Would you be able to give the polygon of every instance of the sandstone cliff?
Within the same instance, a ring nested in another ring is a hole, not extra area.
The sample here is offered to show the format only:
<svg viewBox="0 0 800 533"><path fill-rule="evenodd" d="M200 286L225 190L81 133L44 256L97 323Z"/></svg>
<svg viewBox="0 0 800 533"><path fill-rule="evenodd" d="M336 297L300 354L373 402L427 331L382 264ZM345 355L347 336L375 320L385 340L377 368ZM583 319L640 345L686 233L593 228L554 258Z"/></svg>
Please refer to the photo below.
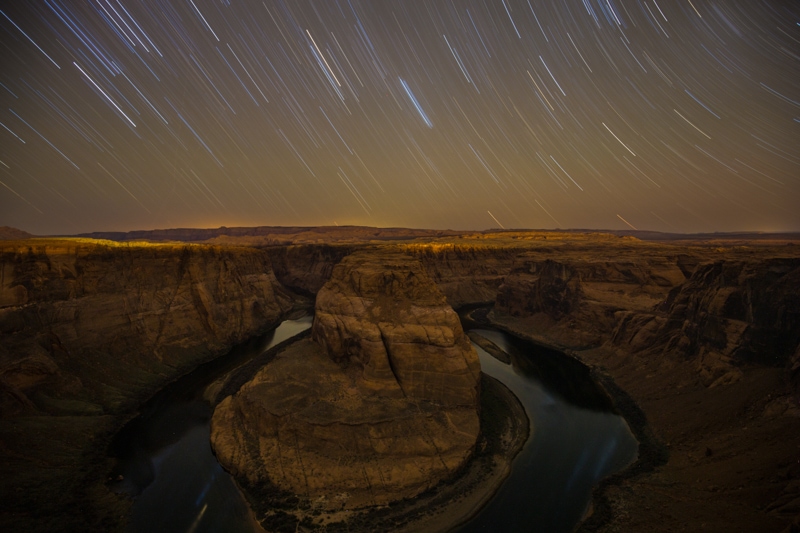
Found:
<svg viewBox="0 0 800 533"><path fill-rule="evenodd" d="M75 239L36 239L0 243L0 414L4 420L0 425L2 497L0 501L0 528L9 531L105 531L117 528L125 506L102 486L109 467L104 456L110 436L144 399L183 373L276 324L293 302L273 276L268 255L259 250L190 245L125 244Z"/></svg>
<svg viewBox="0 0 800 533"><path fill-rule="evenodd" d="M723 247L717 244L609 246L605 250L587 245L583 251L537 248L522 255L500 289L492 317L497 324L540 343L564 349L593 368L626 411L626 418L639 428L640 461L602 489L604 498L595 499L596 512L579 531L667 531L705 529L716 531L781 531L791 522L800 524L797 452L800 406L800 260L796 246L784 244ZM629 409L633 401L643 410Z"/></svg>
<svg viewBox="0 0 800 533"><path fill-rule="evenodd" d="M522 252L518 247L490 245L478 246L474 242L467 244L454 243L442 244L411 244L404 246L405 250L420 261L428 274L447 298L449 304L455 308L475 304L494 302L499 288L503 282L504 277L510 273L515 259Z"/></svg>
<svg viewBox="0 0 800 533"><path fill-rule="evenodd" d="M685 277L677 259L668 257L644 258L621 257L616 260L593 259L589 257L563 258L556 260L546 258L539 252L528 252L519 256L511 272L505 279L497 294L495 312L498 316L531 317L541 331L545 332L555 344L571 348L578 348L601 344L609 339L617 324L619 311L649 311L661 302L671 289L684 281Z"/></svg>
<svg viewBox="0 0 800 533"><path fill-rule="evenodd" d="M731 257L703 264L701 254L667 254L652 258L645 254L636 260L625 253L615 260L596 260L562 257L558 260L543 258L540 251L521 254L497 293L495 316L522 319L538 332L543 342L570 349L583 349L608 343L633 354L649 354L658 358L696 359L698 375L707 386L723 380L737 379L740 365L747 363L792 367L790 360L800 344L800 264L797 259Z"/></svg>
<svg viewBox="0 0 800 533"><path fill-rule="evenodd" d="M103 412L116 409L176 375L273 325L290 305L289 295L275 279L266 253L254 250L191 246L108 245L73 241L33 241L24 244L3 246L0 258L0 332L4 338L0 352L0 378L5 393L1 405L6 416L39 397L48 397L38 407L59 412L59 398L79 398L94 405Z"/></svg>
<svg viewBox="0 0 800 533"><path fill-rule="evenodd" d="M353 252L357 246L351 245L333 245L325 244L311 245L304 244L298 245L271 247L267 248L273 267L276 276L282 285L296 292L309 296L314 296L330 278L334 267L343 258Z"/></svg>
<svg viewBox="0 0 800 533"><path fill-rule="evenodd" d="M633 353L646 352L657 356L668 355L697 360L697 367L704 384L711 385L738 379L741 365L750 364L779 367L791 367L800 347L800 259L774 259L739 261L718 261L701 265L686 282L674 288L660 304L649 312L621 312L612 340L615 345L626 345Z"/></svg>
<svg viewBox="0 0 800 533"><path fill-rule="evenodd" d="M477 356L463 332L457 316L417 261L400 254L360 252L343 259L317 297L313 339L293 346L260 371L255 378L218 406L212 420L212 443L221 463L239 477L255 485L265 480L327 508L357 508L412 497L454 474L471 455L479 432L478 404L480 371Z"/></svg>

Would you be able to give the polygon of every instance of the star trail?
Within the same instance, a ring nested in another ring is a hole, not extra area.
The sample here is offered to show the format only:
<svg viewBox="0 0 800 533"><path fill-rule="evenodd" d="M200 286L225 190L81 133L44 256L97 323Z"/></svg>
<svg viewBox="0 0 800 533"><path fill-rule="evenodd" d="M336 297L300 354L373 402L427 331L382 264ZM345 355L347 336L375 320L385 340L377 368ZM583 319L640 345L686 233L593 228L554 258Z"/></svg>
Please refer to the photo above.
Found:
<svg viewBox="0 0 800 533"><path fill-rule="evenodd" d="M792 1L619 0L538 1L534 0L267 0L44 0L6 3L0 12L0 223L43 234L181 227L348 224L462 229L507 228L635 228L665 231L800 231L800 3Z"/></svg>

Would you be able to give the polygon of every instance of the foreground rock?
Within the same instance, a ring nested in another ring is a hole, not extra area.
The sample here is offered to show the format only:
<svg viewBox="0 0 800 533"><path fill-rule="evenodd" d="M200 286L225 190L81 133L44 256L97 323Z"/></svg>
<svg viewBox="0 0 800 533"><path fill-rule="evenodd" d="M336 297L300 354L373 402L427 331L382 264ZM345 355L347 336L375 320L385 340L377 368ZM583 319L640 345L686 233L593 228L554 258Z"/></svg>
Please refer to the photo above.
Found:
<svg viewBox="0 0 800 533"><path fill-rule="evenodd" d="M212 422L212 444L222 465L253 486L269 480L278 487L308 499L323 508L360 508L415 496L456 473L472 455L479 432L479 395L480 369L477 355L461 329L459 319L417 261L403 255L363 252L346 257L335 269L330 280L318 294L312 341L302 341L276 358L233 396L227 398L217 407Z"/></svg>

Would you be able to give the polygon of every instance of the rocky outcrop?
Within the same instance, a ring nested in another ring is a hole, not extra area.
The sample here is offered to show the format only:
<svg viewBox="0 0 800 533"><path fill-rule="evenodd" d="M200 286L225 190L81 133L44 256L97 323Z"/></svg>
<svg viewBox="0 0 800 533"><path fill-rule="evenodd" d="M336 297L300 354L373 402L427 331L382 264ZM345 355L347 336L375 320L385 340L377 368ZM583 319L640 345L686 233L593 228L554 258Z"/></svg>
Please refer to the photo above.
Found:
<svg viewBox="0 0 800 533"><path fill-rule="evenodd" d="M637 261L624 257L616 261L582 258L555 260L544 258L538 253L527 253L519 257L511 273L506 277L497 295L495 310L497 316L533 318L538 329L545 332L555 344L572 349L601 344L609 340L619 320L618 313L626 311L650 311L666 297L671 289L686 280L678 259L668 257L650 258Z"/></svg>
<svg viewBox="0 0 800 533"><path fill-rule="evenodd" d="M317 296L313 340L296 344L265 367L234 396L226 398L215 411L212 421L212 444L221 463L238 477L254 485L268 480L280 488L302 496L328 508L360 508L415 496L455 473L471 455L479 432L478 410L480 369L477 356L462 330L457 316L417 261L404 255L361 251L342 260Z"/></svg>
<svg viewBox="0 0 800 533"><path fill-rule="evenodd" d="M258 250L186 245L125 245L73 240L34 240L3 247L0 252L0 375L3 394L2 411L5 416L32 408L56 414L73 411L80 405L94 412L115 412L130 406L164 382L272 326L291 305L289 294L276 282L267 254Z"/></svg>
<svg viewBox="0 0 800 533"><path fill-rule="evenodd" d="M794 368L800 343L800 259L776 259L757 261L719 261L700 265L686 282L677 287L650 313L622 313L613 337L613 344L630 346L634 353L643 352L659 355L668 353L686 359L695 359L702 379L707 386L738 379L741 366L748 363L767 366Z"/></svg>
<svg viewBox="0 0 800 533"><path fill-rule="evenodd" d="M418 262L399 254L360 253L349 256L336 267L333 277L317 296L316 312L312 335L332 359L344 366L358 369L360 387L365 390L373 389L381 396L408 398L415 401L429 401L445 407L465 406L474 409L478 406L478 387L480 369L477 356L463 332L458 317Z"/></svg>

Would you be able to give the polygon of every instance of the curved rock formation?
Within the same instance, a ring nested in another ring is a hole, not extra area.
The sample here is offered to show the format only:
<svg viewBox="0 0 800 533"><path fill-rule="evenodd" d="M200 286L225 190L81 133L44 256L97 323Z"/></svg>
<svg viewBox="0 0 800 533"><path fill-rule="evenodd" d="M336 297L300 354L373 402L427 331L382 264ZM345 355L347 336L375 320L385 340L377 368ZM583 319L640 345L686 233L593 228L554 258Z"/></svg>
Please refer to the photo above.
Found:
<svg viewBox="0 0 800 533"><path fill-rule="evenodd" d="M458 317L418 262L400 254L357 253L343 260L335 269L332 278L317 295L316 313L312 336L335 362L358 369L358 385L364 390L374 390L378 395L429 401L445 407L477 407L480 366L475 353L463 332Z"/></svg>
<svg viewBox="0 0 800 533"><path fill-rule="evenodd" d="M477 355L463 332L457 316L417 261L403 255L361 252L347 257L335 268L331 278L318 295L312 341L304 341L281 353L234 396L226 398L217 408L212 421L212 444L222 465L254 485L267 479L281 488L310 499L327 508L358 508L415 496L456 472L471 455L479 432L478 408L480 369Z"/></svg>

